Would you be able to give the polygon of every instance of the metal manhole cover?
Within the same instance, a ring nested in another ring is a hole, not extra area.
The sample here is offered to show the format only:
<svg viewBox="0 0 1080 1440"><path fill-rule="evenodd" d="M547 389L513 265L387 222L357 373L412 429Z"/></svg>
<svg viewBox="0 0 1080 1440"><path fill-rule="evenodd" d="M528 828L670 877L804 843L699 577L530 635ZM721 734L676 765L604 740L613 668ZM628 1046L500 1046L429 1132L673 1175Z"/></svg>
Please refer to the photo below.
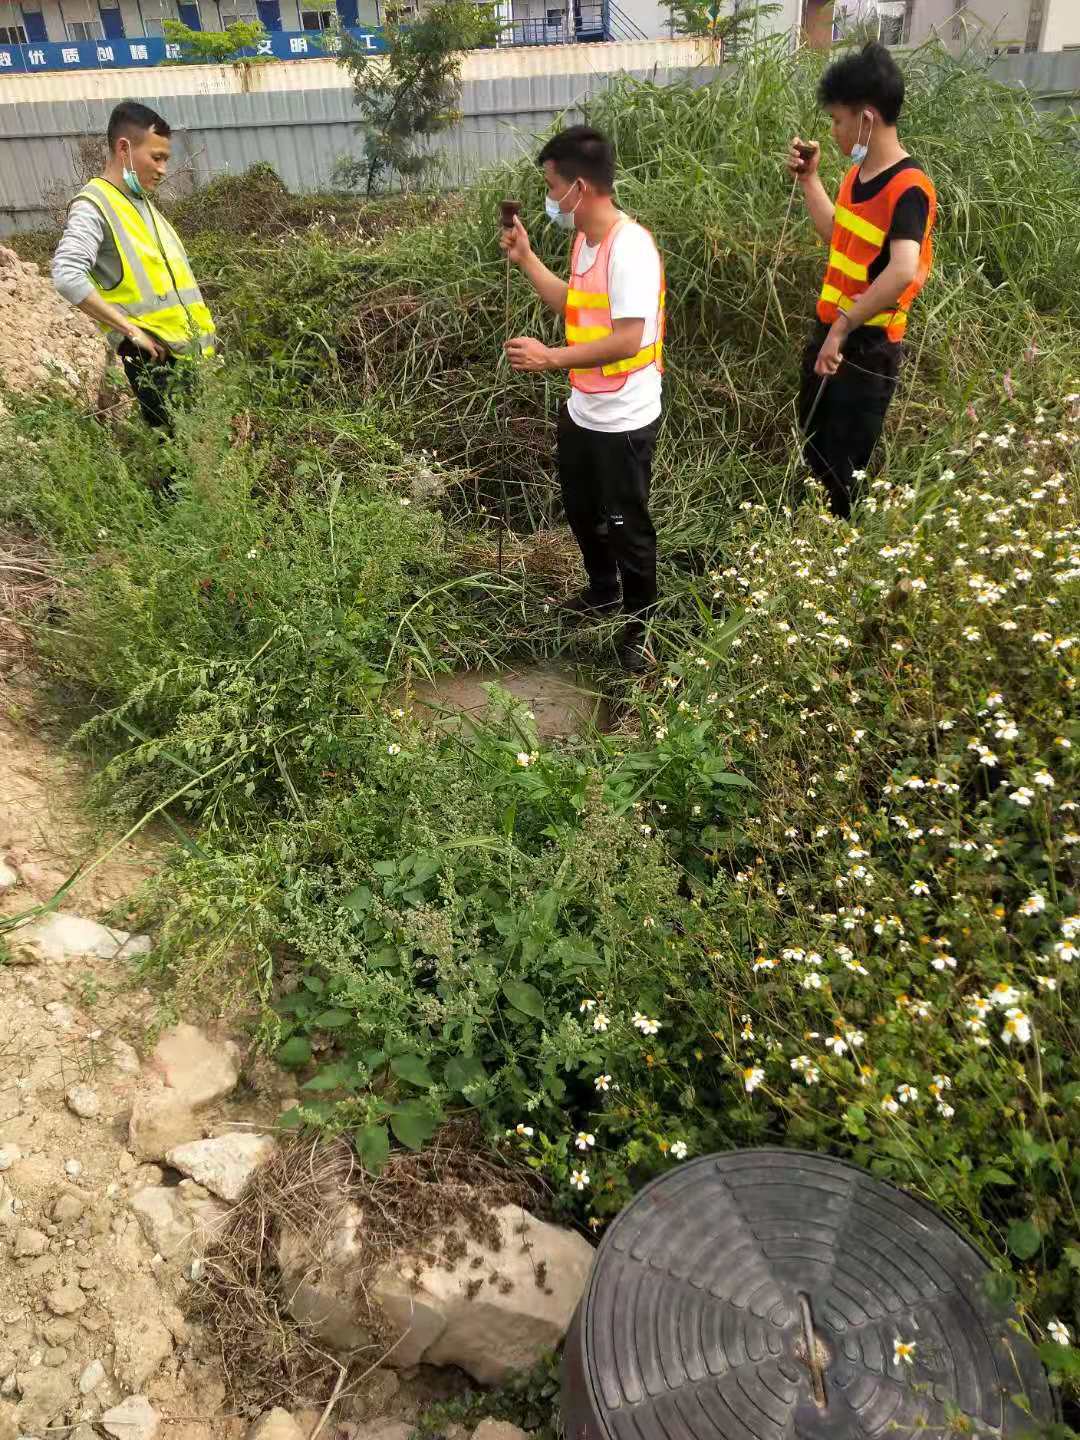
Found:
<svg viewBox="0 0 1080 1440"><path fill-rule="evenodd" d="M1054 1409L1045 1372L1012 1312L991 1305L983 1287L989 1266L937 1211L848 1164L798 1151L765 1149L702 1157L648 1185L613 1223L599 1250L587 1289L568 1337L564 1361L563 1412L568 1440L819 1440L882 1435L1015 1433L1033 1424L1010 1397L1025 1394L1035 1421L1052 1421ZM914 1345L907 1364L896 1346Z"/></svg>

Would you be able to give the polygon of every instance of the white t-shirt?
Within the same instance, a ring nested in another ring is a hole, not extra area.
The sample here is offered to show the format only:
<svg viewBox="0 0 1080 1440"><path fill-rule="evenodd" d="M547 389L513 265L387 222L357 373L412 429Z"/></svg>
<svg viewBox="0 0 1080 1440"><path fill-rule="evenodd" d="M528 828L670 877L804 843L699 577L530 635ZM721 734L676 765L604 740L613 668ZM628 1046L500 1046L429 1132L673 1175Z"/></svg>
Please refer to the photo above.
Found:
<svg viewBox="0 0 1080 1440"><path fill-rule="evenodd" d="M645 321L641 344L643 348L656 341L661 275L660 258L653 240L645 229L633 221L623 224L613 241L609 259L608 290L612 319L640 318ZM621 389L610 393L586 393L575 388L570 391L569 417L582 428L609 433L631 432L652 423L661 413L661 374L654 364L630 374ZM599 248L583 244L579 256L579 269L584 272L594 263Z"/></svg>

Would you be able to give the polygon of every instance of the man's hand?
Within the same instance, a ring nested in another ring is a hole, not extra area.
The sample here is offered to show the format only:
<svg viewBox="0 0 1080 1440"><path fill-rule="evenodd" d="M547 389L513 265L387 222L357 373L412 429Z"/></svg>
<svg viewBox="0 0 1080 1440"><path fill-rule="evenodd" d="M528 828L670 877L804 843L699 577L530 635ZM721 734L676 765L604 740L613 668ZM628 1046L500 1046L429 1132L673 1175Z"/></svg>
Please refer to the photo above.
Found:
<svg viewBox="0 0 1080 1440"><path fill-rule="evenodd" d="M166 347L157 339L134 324L130 329L125 331L126 337L143 352L156 361L163 361L167 356L168 352Z"/></svg>
<svg viewBox="0 0 1080 1440"><path fill-rule="evenodd" d="M807 180L818 173L821 155L821 146L816 142L803 142L799 136L795 136L791 143L787 160L787 167L790 174L801 181ZM804 151L813 151L810 155L804 156Z"/></svg>
<svg viewBox="0 0 1080 1440"><path fill-rule="evenodd" d="M526 337L517 337L506 342L505 350L512 368L517 371L543 372L554 368L550 349L539 341Z"/></svg>
<svg viewBox="0 0 1080 1440"><path fill-rule="evenodd" d="M523 265L533 253L527 232L519 219L515 216L512 228L501 227L500 232L499 242L502 249L514 264Z"/></svg>
<svg viewBox="0 0 1080 1440"><path fill-rule="evenodd" d="M841 348L847 333L847 327L838 320L831 328L819 352L815 365L815 374L823 377L835 375L839 369L843 359Z"/></svg>

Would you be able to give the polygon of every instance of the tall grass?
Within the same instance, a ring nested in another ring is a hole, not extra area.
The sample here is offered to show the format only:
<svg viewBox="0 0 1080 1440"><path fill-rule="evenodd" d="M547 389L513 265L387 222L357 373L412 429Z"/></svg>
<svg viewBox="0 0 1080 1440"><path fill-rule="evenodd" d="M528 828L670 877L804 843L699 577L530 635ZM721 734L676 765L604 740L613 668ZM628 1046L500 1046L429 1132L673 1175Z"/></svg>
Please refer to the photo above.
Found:
<svg viewBox="0 0 1080 1440"><path fill-rule="evenodd" d="M831 146L814 94L824 59L767 44L717 80L666 85L622 79L589 109L589 119L614 136L619 157L618 202L653 231L666 259L669 289L667 424L659 465L657 506L669 546L708 549L731 502L762 489L775 496L792 449L797 361L819 286L824 255L798 199L785 227L791 189L781 162L792 132L824 139L826 184L837 185L845 163ZM939 186L940 204L936 271L916 310L904 397L895 409L891 439L900 448L941 425L967 399L974 375L1009 369L1030 341L1050 345L1073 328L1069 296L1080 257L1080 185L1074 121L1037 114L1027 94L997 83L986 66L928 47L905 59L909 91L903 138ZM506 193L521 197L534 242L555 269L566 268L566 243L543 224L541 179L531 162L487 174L448 224L412 232L373 263L380 282L356 318L356 349L420 436L477 475L507 479L521 524L539 524L552 515L551 475L545 455L560 384L512 375L498 357L504 333L502 264L493 242L497 200ZM515 276L509 329L553 336L558 327Z"/></svg>

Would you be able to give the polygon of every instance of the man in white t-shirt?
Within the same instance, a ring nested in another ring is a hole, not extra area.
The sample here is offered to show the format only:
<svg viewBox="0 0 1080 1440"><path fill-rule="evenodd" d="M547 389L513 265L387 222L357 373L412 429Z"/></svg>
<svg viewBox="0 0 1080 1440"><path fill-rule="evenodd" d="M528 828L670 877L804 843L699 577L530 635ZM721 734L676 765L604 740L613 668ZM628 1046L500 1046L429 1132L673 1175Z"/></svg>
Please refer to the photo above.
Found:
<svg viewBox="0 0 1080 1440"><path fill-rule="evenodd" d="M533 252L519 219L502 237L503 248L524 273L545 304L565 318L567 344L553 348L527 336L509 340L505 350L516 371L570 371L571 393L558 418L558 460L564 508L582 554L589 584L566 605L579 616L602 616L623 608L627 616L620 645L620 659L627 670L640 673L648 663L647 626L656 602L656 536L648 507L653 453L660 423L664 297L663 264L651 234L619 211L614 202L615 156L610 140L594 129L576 125L554 135L537 157L548 185L547 212L551 222L575 233L569 284L551 272Z"/></svg>

